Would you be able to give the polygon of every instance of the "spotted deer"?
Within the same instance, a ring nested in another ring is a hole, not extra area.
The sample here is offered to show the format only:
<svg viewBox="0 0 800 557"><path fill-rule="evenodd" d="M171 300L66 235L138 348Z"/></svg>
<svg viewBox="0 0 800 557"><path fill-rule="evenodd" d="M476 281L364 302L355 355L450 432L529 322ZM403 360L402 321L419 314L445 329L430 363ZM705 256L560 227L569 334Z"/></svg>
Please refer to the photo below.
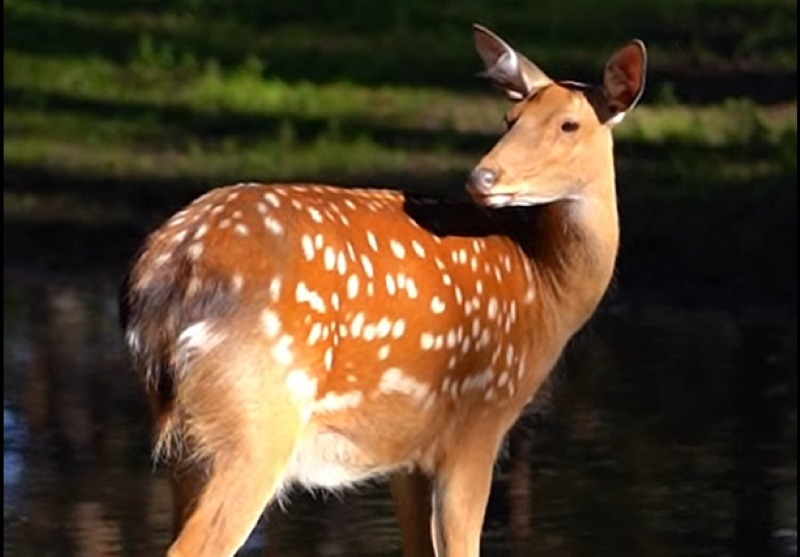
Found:
<svg viewBox="0 0 800 557"><path fill-rule="evenodd" d="M128 350L145 387L156 420L155 455L168 464L174 497L175 538L167 553L171 557L224 557L236 554L266 507L292 485L336 490L375 477L388 476L406 556L477 557L494 464L504 437L554 366L566 343L594 313L613 276L619 236L611 130L639 100L645 83L646 52L643 43L632 40L608 59L600 86L554 80L491 31L474 26L475 47L485 65L485 76L515 102L506 116L507 131L467 176L467 197L460 201L388 190L345 188L314 184L240 184L211 190L177 213L149 237L122 287L121 312Z"/></svg>

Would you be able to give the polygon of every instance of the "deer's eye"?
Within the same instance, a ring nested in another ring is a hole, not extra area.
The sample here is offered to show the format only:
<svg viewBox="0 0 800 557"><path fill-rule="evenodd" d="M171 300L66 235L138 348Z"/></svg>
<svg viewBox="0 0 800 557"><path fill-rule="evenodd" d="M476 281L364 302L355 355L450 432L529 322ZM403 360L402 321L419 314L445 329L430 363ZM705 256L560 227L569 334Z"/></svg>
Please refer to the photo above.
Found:
<svg viewBox="0 0 800 557"><path fill-rule="evenodd" d="M568 133L572 133L578 130L580 126L578 122L572 119L564 121L561 125L561 131Z"/></svg>

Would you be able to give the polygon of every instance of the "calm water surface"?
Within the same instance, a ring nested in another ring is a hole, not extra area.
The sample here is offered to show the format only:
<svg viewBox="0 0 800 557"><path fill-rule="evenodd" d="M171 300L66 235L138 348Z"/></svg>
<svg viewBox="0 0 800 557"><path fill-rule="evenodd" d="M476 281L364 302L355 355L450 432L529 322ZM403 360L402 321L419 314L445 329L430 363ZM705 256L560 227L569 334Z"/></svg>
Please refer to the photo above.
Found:
<svg viewBox="0 0 800 557"><path fill-rule="evenodd" d="M693 311L609 305L570 348L562 363L545 416L531 416L515 431L499 468L485 527L484 550L486 556L627 556L796 555L796 321L770 317L766 312ZM46 557L152 556L161 554L169 539L170 502L164 477L148 461L149 417L134 376L123 363L115 309L115 276L43 277L5 269L4 288L4 555ZM398 555L400 542L384 485L378 484L341 497L314 497L298 492L285 513L272 511L251 538L242 555L325 556Z"/></svg>

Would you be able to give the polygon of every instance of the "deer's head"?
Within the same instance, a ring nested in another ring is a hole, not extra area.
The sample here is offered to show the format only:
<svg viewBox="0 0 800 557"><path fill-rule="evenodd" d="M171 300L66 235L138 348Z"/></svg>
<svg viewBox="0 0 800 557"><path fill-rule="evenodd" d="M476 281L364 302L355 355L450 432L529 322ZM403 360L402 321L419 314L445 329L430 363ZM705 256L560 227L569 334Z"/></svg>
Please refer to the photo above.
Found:
<svg viewBox="0 0 800 557"><path fill-rule="evenodd" d="M567 199L576 199L595 193L598 188L614 188L612 130L638 102L644 89L647 57L644 43L634 40L615 51L606 63L601 85L590 85L568 81L553 81L537 66L488 29L474 25L476 48L485 65L483 75L515 102L505 117L507 132L473 169L468 178L467 189L476 202L492 207L537 205Z"/></svg>

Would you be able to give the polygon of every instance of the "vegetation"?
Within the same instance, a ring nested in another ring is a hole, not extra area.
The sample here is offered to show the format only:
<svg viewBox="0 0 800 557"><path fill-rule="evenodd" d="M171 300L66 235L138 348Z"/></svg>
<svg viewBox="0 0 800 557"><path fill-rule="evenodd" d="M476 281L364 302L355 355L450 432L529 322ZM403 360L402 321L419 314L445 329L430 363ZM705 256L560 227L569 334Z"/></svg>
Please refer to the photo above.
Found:
<svg viewBox="0 0 800 557"><path fill-rule="evenodd" d="M646 40L650 54L650 76L644 103L618 131L619 185L629 245L634 246L630 267L660 270L652 244L669 247L660 257L722 259L726 270L735 273L742 252L774 261L773 247L796 237L796 2L792 0L677 0L585 2L581 0L467 0L386 2L325 0L314 3L206 0L102 2L98 0L5 0L4 9L4 214L7 223L69 223L99 227L131 222L144 227L199 192L232 181L314 180L435 190L459 189L466 170L498 137L505 103L473 74L480 68L471 43L470 23L477 20L493 28L556 77L594 80L612 48L637 35ZM796 277L796 257L784 251L781 273ZM740 253L709 248L733 240L742 242Z"/></svg>

